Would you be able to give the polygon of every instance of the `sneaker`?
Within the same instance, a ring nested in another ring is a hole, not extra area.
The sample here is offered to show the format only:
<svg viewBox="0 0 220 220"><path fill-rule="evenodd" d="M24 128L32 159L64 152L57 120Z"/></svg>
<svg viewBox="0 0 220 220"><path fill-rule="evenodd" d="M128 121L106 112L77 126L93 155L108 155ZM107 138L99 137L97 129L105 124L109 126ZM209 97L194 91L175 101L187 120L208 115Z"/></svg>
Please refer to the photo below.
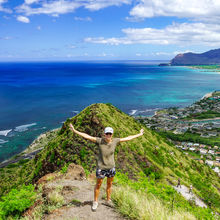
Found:
<svg viewBox="0 0 220 220"><path fill-rule="evenodd" d="M92 207L92 211L96 211L96 210L98 206L98 202L97 201L93 201Z"/></svg>

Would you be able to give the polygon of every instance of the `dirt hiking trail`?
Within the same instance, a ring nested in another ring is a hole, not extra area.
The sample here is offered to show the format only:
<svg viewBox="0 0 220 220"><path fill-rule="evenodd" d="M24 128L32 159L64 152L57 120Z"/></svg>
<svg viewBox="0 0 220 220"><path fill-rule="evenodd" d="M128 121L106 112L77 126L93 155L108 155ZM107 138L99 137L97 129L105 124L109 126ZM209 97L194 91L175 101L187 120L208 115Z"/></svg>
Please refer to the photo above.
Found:
<svg viewBox="0 0 220 220"><path fill-rule="evenodd" d="M96 211L94 213L91 209L94 193L95 177L90 175L90 178L86 179L84 170L80 165L70 164L66 173L65 174L51 173L45 176L38 180L37 187L42 187L42 199L36 201L34 205L23 215L28 217L30 219L38 219L33 217L34 215L34 211L39 204L42 206L42 204L46 206L50 204L56 203L60 201L62 205L59 207L48 213L44 213L42 219L45 220L110 220L121 220L125 219L118 213L116 211L114 207L110 207L104 204L106 202L103 198L105 193L105 189L106 185L103 183L100 193L99 198L99 205Z"/></svg>

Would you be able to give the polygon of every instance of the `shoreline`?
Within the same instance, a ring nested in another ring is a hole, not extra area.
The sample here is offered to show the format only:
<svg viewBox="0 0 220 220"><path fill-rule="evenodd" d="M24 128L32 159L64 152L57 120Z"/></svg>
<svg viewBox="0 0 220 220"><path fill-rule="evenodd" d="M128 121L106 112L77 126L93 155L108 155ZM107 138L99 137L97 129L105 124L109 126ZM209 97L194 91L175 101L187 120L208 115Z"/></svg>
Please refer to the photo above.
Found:
<svg viewBox="0 0 220 220"><path fill-rule="evenodd" d="M199 70L202 72L215 72L220 74L220 69L212 69L202 68L201 66L200 64L198 67L194 66L182 66L190 69ZM205 65L208 66L210 65ZM201 68L197 68L200 67L201 67Z"/></svg>
<svg viewBox="0 0 220 220"><path fill-rule="evenodd" d="M26 149L19 153L1 162L0 163L0 168L2 168L10 164L16 163L23 159L31 159L38 153L43 149L45 148L43 147L37 147L40 141L43 139L47 138L47 136L59 130L61 128L57 128L53 129L41 134L36 138L33 141Z"/></svg>
<svg viewBox="0 0 220 220"><path fill-rule="evenodd" d="M205 94L201 99L201 100L207 98L212 97L212 96L214 92L212 92Z"/></svg>

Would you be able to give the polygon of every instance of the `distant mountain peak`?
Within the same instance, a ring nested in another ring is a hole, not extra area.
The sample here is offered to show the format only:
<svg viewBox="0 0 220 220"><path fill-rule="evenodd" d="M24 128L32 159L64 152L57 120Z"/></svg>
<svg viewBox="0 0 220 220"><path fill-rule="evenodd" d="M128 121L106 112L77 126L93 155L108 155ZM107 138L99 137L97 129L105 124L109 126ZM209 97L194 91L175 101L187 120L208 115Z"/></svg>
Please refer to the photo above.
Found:
<svg viewBox="0 0 220 220"><path fill-rule="evenodd" d="M175 56L171 61L171 65L211 65L220 64L220 49L215 49L202 53L194 53L190 52L186 53L181 53Z"/></svg>

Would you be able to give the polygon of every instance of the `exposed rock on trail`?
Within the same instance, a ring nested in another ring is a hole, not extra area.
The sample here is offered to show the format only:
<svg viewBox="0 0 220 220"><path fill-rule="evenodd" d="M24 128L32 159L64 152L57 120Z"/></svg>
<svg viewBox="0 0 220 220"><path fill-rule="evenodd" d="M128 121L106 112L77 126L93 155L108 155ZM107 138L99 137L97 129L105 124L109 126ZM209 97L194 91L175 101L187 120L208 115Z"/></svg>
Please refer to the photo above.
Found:
<svg viewBox="0 0 220 220"><path fill-rule="evenodd" d="M184 197L188 200L194 200L196 205L198 206L207 208L207 205L200 199L194 194L193 193L189 193L189 187L188 189L185 185L181 185L181 188L174 186L173 186L175 190L179 192Z"/></svg>
<svg viewBox="0 0 220 220"><path fill-rule="evenodd" d="M102 189L104 189L100 192L99 201L99 205L96 212L93 212L91 209L94 193L94 186L95 182L92 183L86 179L85 173L82 167L74 164L70 164L66 173L64 174L54 173L48 174L40 179L37 183L38 188L42 187L42 199L44 202L44 206L61 202L61 206L48 213L44 213L42 219L49 220L65 220L70 219L89 220L104 220L115 219L120 220L124 219L120 214L116 212L114 208L104 205L104 200L102 200L102 197L105 192L105 186L103 183ZM30 217L30 219L34 219L33 214L34 210L38 204L42 205L42 202L37 201L35 205L27 211L25 215Z"/></svg>

